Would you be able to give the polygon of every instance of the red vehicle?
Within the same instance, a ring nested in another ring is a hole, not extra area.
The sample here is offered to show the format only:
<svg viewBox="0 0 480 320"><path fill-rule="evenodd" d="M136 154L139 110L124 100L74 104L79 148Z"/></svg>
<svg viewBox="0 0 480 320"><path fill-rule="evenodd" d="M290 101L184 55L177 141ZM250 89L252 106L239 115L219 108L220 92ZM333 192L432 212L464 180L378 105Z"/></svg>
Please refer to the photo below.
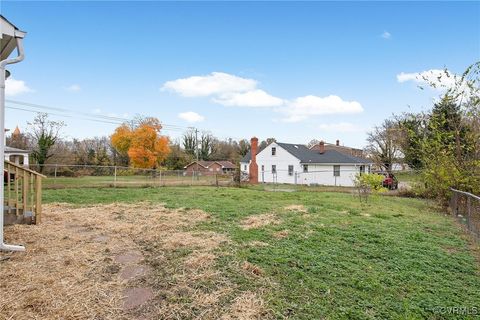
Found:
<svg viewBox="0 0 480 320"><path fill-rule="evenodd" d="M382 186L389 189L390 190L394 190L398 189L398 181L394 174L393 173L383 172L382 173L378 173L384 176L384 179L382 183Z"/></svg>

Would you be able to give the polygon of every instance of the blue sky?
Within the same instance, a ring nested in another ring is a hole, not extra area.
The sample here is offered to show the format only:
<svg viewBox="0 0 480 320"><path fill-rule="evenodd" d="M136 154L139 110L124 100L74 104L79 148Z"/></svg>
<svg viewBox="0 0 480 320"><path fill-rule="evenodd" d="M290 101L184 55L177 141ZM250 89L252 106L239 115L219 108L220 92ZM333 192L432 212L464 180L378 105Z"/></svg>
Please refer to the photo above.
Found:
<svg viewBox="0 0 480 320"><path fill-rule="evenodd" d="M158 117L163 123L209 130L218 137L248 138L254 135L262 139L273 137L285 142L305 143L314 138L329 141L340 139L343 144L361 147L365 144L365 132L393 113L428 109L439 92L418 89L418 73L445 68L459 74L470 64L480 59L480 2L355 2L247 2L243 3L219 2L16 2L2 1L1 14L27 32L25 61L9 68L13 75L7 90L9 99L74 110L87 113L128 117L138 114ZM68 138L110 135L116 125L52 116L67 123L64 133ZM23 129L34 113L7 109L6 125L13 128L17 124ZM164 131L173 138L179 136L179 131Z"/></svg>

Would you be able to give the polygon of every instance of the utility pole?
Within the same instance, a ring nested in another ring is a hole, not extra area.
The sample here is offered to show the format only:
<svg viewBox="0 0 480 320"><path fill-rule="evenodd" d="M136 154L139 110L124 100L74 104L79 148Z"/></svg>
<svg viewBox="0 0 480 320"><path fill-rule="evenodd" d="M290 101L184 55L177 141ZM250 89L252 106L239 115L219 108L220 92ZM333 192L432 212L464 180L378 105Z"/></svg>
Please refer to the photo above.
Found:
<svg viewBox="0 0 480 320"><path fill-rule="evenodd" d="M199 158L199 153L198 136L198 129L196 128L194 128L195 132L195 139L196 157L196 173L198 178L199 162L198 164Z"/></svg>

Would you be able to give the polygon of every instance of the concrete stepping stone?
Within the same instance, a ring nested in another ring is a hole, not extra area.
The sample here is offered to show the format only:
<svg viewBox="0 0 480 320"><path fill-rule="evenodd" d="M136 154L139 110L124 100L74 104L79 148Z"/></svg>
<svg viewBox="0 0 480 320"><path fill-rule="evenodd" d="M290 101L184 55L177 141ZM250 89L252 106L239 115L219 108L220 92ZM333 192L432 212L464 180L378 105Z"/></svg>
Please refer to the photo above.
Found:
<svg viewBox="0 0 480 320"><path fill-rule="evenodd" d="M124 294L123 307L124 310L130 310L138 307L142 305L153 298L153 292L151 288L145 287L141 287L139 288L132 288L125 290Z"/></svg>
<svg viewBox="0 0 480 320"><path fill-rule="evenodd" d="M115 257L115 261L118 263L123 264L132 264L137 263L141 261L143 257L141 253L137 251L128 251L128 252L118 255Z"/></svg>
<svg viewBox="0 0 480 320"><path fill-rule="evenodd" d="M138 277L146 275L150 269L146 266L138 265L130 265L123 268L123 269L120 273L120 278L124 280L129 280Z"/></svg>

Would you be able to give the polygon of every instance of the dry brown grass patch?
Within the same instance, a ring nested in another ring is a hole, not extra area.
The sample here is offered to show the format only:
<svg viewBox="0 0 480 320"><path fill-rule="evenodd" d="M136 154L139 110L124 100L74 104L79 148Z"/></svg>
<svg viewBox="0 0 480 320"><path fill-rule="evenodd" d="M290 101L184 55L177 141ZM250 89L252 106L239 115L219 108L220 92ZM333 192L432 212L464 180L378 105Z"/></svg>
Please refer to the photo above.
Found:
<svg viewBox="0 0 480 320"><path fill-rule="evenodd" d="M205 279L216 281L220 273L210 267L215 257L207 252L217 248L228 239L224 236L212 232L194 233L187 230L196 224L211 218L210 215L200 210L179 210L167 209L162 205L146 203L129 204L119 203L113 204L78 207L62 204L53 204L45 205L42 223L38 225L20 225L10 226L5 229L6 240L10 243L26 244L27 252L17 253L0 252L0 319L130 319L134 316L149 316L146 318L161 318L163 314L175 314L177 305L169 305L173 309L161 310L154 307L159 304L166 307L161 301L153 300L131 311L122 310L124 293L127 288L150 284L153 291L153 296L162 298L161 289L154 286L156 281L154 269L141 277L125 281L120 275L125 266L114 258L131 251L140 253L143 257L134 263L141 265L149 261L154 257L162 257L163 262L152 268L162 268L165 263L179 263L181 267L171 271L183 274L182 260L172 262L167 252L162 250L162 245L171 249L181 247L198 248L202 253L197 255L193 255L185 262L186 266L205 268L189 280L192 286L198 281ZM185 294L193 294L194 290L190 289Z"/></svg>
<svg viewBox="0 0 480 320"><path fill-rule="evenodd" d="M288 237L289 234L289 230L282 230L280 231L276 232L272 235L277 239L282 239Z"/></svg>
<svg viewBox="0 0 480 320"><path fill-rule="evenodd" d="M265 247L269 246L269 244L265 242L254 240L248 243L249 246L254 247Z"/></svg>
<svg viewBox="0 0 480 320"><path fill-rule="evenodd" d="M214 254L206 252L198 252L191 254L185 261L185 266L189 269L202 269L210 267L214 264L216 257Z"/></svg>
<svg viewBox="0 0 480 320"><path fill-rule="evenodd" d="M280 222L277 216L273 214L262 214L260 215L253 215L246 218L241 222L241 227L245 230L261 228L265 226L275 224L279 224Z"/></svg>
<svg viewBox="0 0 480 320"><path fill-rule="evenodd" d="M235 298L233 303L230 307L229 313L222 317L223 320L228 320L232 319L239 320L268 319L268 314L264 302L256 293L252 292L245 292L236 298Z"/></svg>
<svg viewBox="0 0 480 320"><path fill-rule="evenodd" d="M308 212L304 205L290 205L283 208L288 211L289 211L305 213L309 213Z"/></svg>
<svg viewBox="0 0 480 320"><path fill-rule="evenodd" d="M241 268L248 274L256 276L260 276L263 275L264 271L259 267L247 261L244 261L242 264Z"/></svg>

